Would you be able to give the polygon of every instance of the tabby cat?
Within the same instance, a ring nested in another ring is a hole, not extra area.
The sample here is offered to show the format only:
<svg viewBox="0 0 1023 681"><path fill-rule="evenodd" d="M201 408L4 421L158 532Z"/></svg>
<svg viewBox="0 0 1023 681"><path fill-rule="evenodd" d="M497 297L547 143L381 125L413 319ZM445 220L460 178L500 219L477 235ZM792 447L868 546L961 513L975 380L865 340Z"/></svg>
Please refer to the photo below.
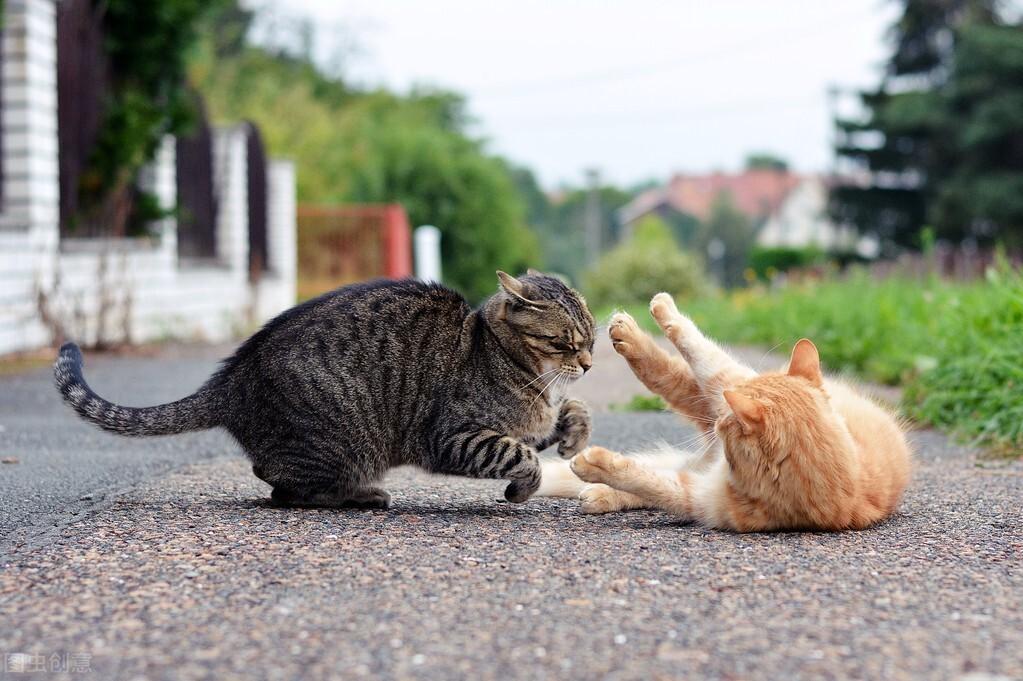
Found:
<svg viewBox="0 0 1023 681"><path fill-rule="evenodd" d="M599 447L591 447L569 462L544 463L544 494L554 496L581 495L585 512L597 513L634 508L659 508L709 526L743 532L790 529L842 530L867 528L895 511L910 474L910 452L902 427L890 413L842 382L823 378L816 346L804 338L795 345L787 370L758 375L703 336L691 320L679 313L671 296L661 293L652 300L651 313L681 356L669 354L638 328L632 317L621 312L611 319L610 334L615 350L627 360L637 377L678 412L692 419L708 442L702 455L669 450L628 458ZM569 467L581 480L596 484L586 486L570 474Z"/></svg>
<svg viewBox="0 0 1023 681"><path fill-rule="evenodd" d="M498 271L499 291L474 312L461 295L443 286L410 280L370 282L341 288L282 313L241 345L197 392L176 402L149 408L120 407L99 397L83 382L81 353L75 344L64 344L54 367L57 385L64 398L82 418L106 430L130 436L164 435L220 427L232 434L252 460L254 474L272 486L272 499L283 505L388 507L390 496L377 484L388 468L412 463L432 472L511 480L504 493L508 501L523 502L538 489L541 476L536 452L556 443L562 457L570 457L585 447L591 428L586 404L565 397L565 387L590 368L595 323L582 297L557 279L532 271L519 279Z"/></svg>

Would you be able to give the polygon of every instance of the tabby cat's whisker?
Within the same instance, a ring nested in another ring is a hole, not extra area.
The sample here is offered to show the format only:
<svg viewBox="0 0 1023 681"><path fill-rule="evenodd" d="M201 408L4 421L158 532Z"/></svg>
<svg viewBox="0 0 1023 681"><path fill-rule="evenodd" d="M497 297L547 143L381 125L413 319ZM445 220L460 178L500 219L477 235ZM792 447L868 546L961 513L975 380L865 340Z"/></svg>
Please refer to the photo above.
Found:
<svg viewBox="0 0 1023 681"><path fill-rule="evenodd" d="M554 372L560 371L558 369L552 369L542 373L535 378L531 381L519 389L520 391L524 390L538 381Z"/></svg>

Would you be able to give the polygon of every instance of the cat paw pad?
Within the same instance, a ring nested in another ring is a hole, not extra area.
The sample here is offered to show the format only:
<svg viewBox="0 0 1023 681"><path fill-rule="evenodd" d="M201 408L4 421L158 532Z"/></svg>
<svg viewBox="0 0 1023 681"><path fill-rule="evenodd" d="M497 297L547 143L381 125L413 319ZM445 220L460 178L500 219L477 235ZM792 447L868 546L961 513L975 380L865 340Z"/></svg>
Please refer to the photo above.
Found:
<svg viewBox="0 0 1023 681"><path fill-rule="evenodd" d="M620 354L626 355L637 347L637 341L641 332L633 317L627 313L623 312L619 312L612 316L609 325L609 335L611 339L614 350Z"/></svg>

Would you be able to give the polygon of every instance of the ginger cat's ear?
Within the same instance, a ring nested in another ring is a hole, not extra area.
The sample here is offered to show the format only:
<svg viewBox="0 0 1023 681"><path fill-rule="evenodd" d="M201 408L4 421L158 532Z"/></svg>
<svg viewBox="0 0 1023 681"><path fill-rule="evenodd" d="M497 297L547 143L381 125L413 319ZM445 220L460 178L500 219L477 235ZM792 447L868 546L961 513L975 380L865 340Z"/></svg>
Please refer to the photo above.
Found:
<svg viewBox="0 0 1023 681"><path fill-rule="evenodd" d="M820 387L823 381L818 350L810 340L804 338L798 341L793 349L790 361L788 373L791 376L798 376L804 378L816 387Z"/></svg>
<svg viewBox="0 0 1023 681"><path fill-rule="evenodd" d="M722 393L724 398L744 428L748 432L763 422L763 405L760 401L733 390L726 390Z"/></svg>

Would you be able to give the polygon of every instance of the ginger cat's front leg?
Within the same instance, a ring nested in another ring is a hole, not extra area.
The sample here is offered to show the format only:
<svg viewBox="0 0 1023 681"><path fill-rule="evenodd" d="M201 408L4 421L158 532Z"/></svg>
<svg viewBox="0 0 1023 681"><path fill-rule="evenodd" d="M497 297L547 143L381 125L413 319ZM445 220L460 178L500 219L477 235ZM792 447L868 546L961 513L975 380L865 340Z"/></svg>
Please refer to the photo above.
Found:
<svg viewBox="0 0 1023 681"><path fill-rule="evenodd" d="M712 406L716 409L714 416L718 416L727 408L720 396L723 390L754 377L756 373L753 369L737 361L715 343L703 335L692 321L678 310L671 295L659 292L651 301L650 308L651 315L663 330L666 336L676 347L691 368L694 376L703 392L717 398Z"/></svg>
<svg viewBox="0 0 1023 681"><path fill-rule="evenodd" d="M713 427L711 414L708 403L691 369L684 359L670 354L663 349L647 334L641 330L632 316L623 311L612 316L609 326L609 334L615 351L626 359L635 376L653 393L662 397L672 409L694 420L703 430L708 431Z"/></svg>

